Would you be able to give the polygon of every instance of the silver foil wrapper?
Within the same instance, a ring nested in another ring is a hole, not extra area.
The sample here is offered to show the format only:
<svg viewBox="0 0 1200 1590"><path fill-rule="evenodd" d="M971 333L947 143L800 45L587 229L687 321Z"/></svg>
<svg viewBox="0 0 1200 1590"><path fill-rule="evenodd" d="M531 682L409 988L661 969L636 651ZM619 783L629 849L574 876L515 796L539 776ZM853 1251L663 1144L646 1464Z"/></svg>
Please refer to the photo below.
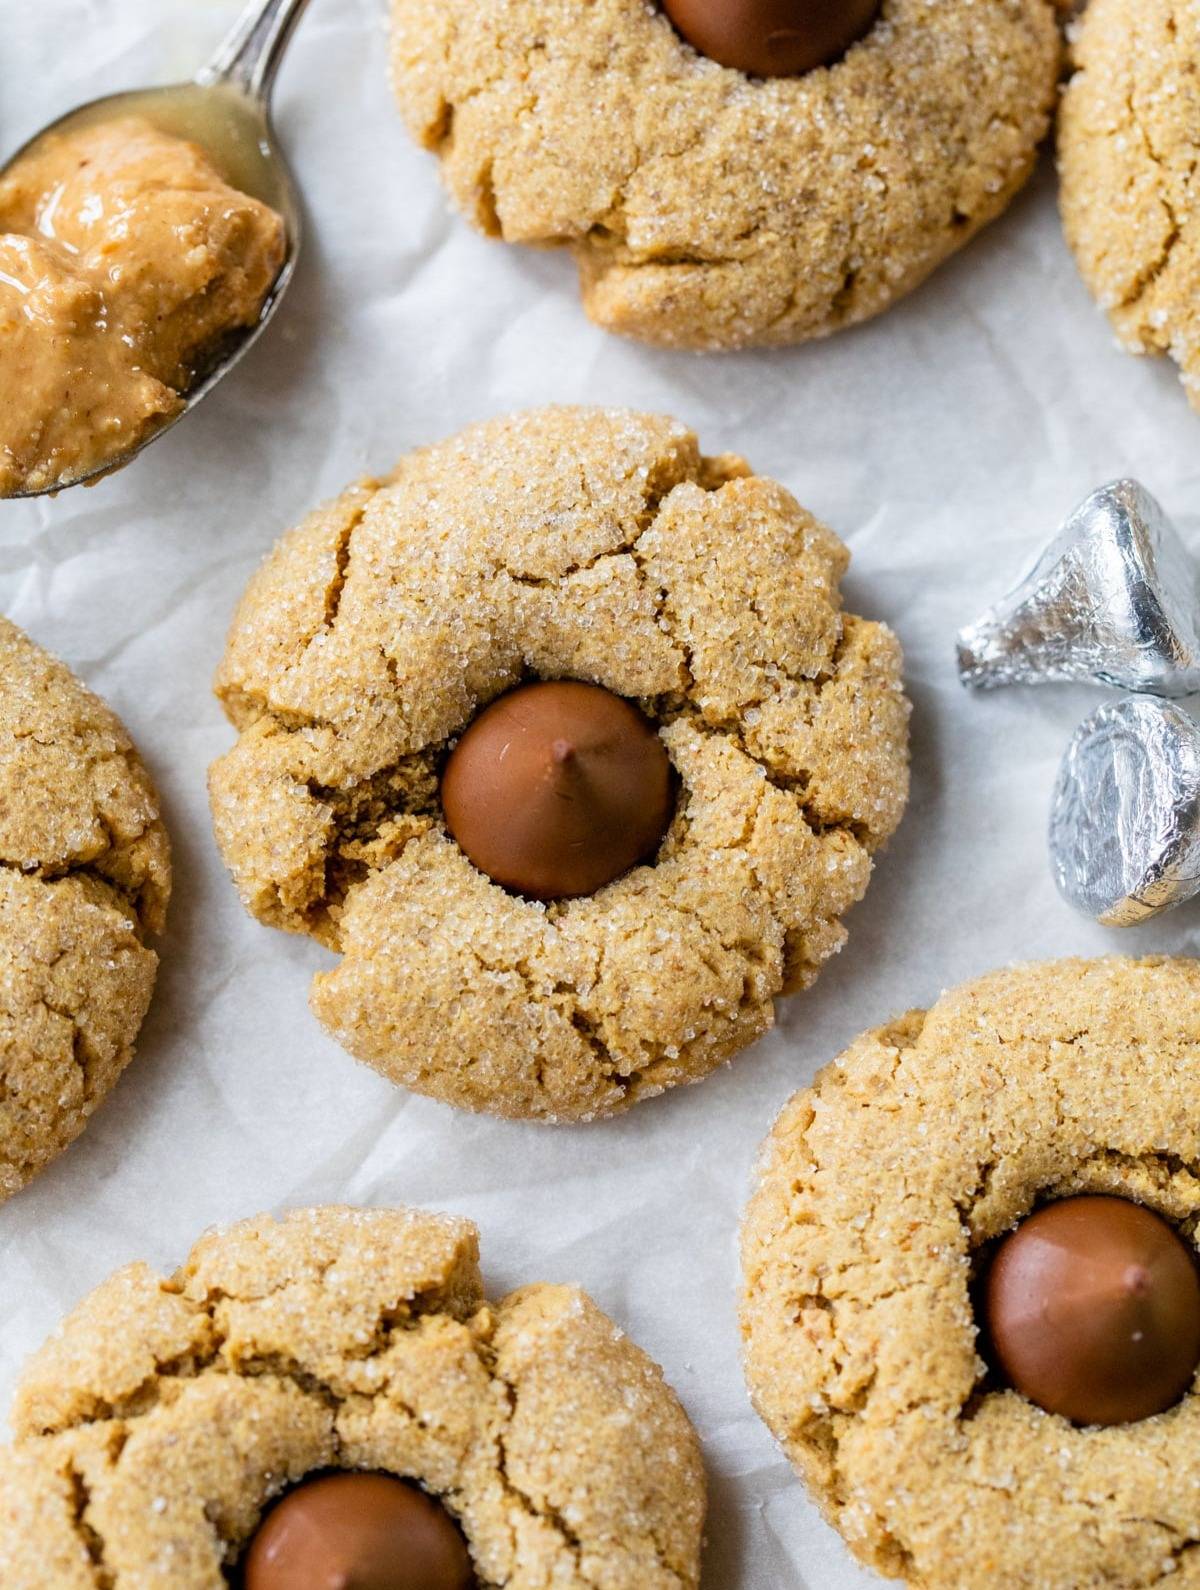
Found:
<svg viewBox="0 0 1200 1590"><path fill-rule="evenodd" d="M1134 480L1115 481L1091 494L1072 514L1016 588L958 635L958 670L963 684L985 689L1015 683L1086 680L1164 696L1180 696L1200 690L1200 598L1196 568L1172 524L1154 497Z"/></svg>
<svg viewBox="0 0 1200 1590"><path fill-rule="evenodd" d="M1131 926L1200 893L1200 726L1176 705L1145 697L1132 697L1103 705L1079 726L1065 754L1053 794L1049 835L1051 863L1060 891L1072 906L1106 926Z"/></svg>

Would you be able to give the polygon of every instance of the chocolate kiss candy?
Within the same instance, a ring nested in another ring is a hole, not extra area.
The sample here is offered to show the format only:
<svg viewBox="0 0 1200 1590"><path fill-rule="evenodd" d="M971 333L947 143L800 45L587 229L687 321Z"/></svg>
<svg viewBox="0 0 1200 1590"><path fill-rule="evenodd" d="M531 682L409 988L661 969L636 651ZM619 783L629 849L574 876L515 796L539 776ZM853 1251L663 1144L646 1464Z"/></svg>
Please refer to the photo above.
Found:
<svg viewBox="0 0 1200 1590"><path fill-rule="evenodd" d="M1129 927L1200 893L1200 725L1175 704L1144 697L1122 699L1102 706L1078 727L1064 755L1052 797L1049 839L1051 865L1061 894L1075 909L1109 927Z"/></svg>
<svg viewBox="0 0 1200 1590"><path fill-rule="evenodd" d="M448 759L441 785L442 808L449 831L473 863L492 880L518 893L545 901L590 894L655 853L670 823L673 805L670 761L654 727L634 705L594 684L557 680L523 686L494 701L469 726Z"/></svg>
<svg viewBox="0 0 1200 1590"><path fill-rule="evenodd" d="M1200 690L1200 605L1196 568L1159 503L1136 481L1122 479L1096 491L1078 507L1017 587L958 636L958 671L964 685L987 688L1013 683L1087 680L1165 696L1180 696Z"/></svg>
<svg viewBox="0 0 1200 1590"><path fill-rule="evenodd" d="M475 1582L470 1558L460 1532L442 1505L415 1486L387 1474L348 1472L307 1481L286 1495L268 1514L250 1544L243 1569L244 1590L468 1590Z"/></svg>
<svg viewBox="0 0 1200 1590"><path fill-rule="evenodd" d="M1167 1222L1148 1209L1117 1196L1074 1196L1046 1206L1025 1221L1000 1244L986 1282L986 1323L999 1365L1011 1385L1040 1407L1080 1424L1111 1425L1144 1419L1176 1403L1192 1381L1200 1355L1200 1282L1192 1253Z"/></svg>
<svg viewBox="0 0 1200 1590"><path fill-rule="evenodd" d="M873 25L881 7L881 0L663 0L664 10L680 34L700 53L723 65L753 75L769 77L803 73L836 60Z"/></svg>

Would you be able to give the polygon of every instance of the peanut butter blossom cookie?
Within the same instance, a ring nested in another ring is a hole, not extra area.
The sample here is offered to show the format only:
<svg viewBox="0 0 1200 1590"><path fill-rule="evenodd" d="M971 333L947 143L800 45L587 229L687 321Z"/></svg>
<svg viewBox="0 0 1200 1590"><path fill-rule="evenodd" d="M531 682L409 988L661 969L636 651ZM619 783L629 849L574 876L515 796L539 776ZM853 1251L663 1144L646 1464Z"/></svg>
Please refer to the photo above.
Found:
<svg viewBox="0 0 1200 1590"><path fill-rule="evenodd" d="M1051 0L721 0L495 0L392 0L392 78L413 136L437 154L452 197L478 229L511 242L568 245L578 264L586 311L600 326L656 343L703 349L799 342L866 319L893 304L1004 209L1029 176L1053 112L1061 41Z"/></svg>
<svg viewBox="0 0 1200 1590"><path fill-rule="evenodd" d="M1178 364L1192 405L1200 410L1200 175L1200 88L1195 65L1200 56L1200 11L1188 0L1091 0L1079 23L1074 49L1075 72L1063 97L1059 138L1062 213L1067 236L1085 281L1110 318L1122 344L1134 353L1167 354Z"/></svg>
<svg viewBox="0 0 1200 1590"><path fill-rule="evenodd" d="M204 1237L170 1280L137 1263L119 1271L86 1298L27 1365L16 1394L14 1445L0 1452L0 1583L17 1590L86 1590L129 1584L143 1590L333 1590L543 1590L694 1590L698 1583L705 1482L695 1433L659 1370L578 1288L533 1284L490 1304L481 1290L476 1229L467 1222L413 1211L324 1208L256 1219Z"/></svg>
<svg viewBox="0 0 1200 1590"><path fill-rule="evenodd" d="M703 458L690 431L668 418L593 409L544 409L478 427L406 458L388 479L357 485L283 540L250 585L235 620L216 687L241 737L210 775L217 838L248 908L264 922L317 937L342 957L312 985L314 1011L349 1051L396 1081L467 1108L563 1120L609 1113L713 1070L769 1027L776 995L805 986L845 937L839 918L867 885L872 854L897 825L906 797L906 715L897 642L886 628L842 613L837 595L846 549L783 490L733 457Z"/></svg>
<svg viewBox="0 0 1200 1590"><path fill-rule="evenodd" d="M155 790L124 728L110 710L57 661L6 620L0 618L0 1201L18 1190L78 1136L128 1062L154 986L157 958L146 938L163 929L171 880L169 845Z"/></svg>
<svg viewBox="0 0 1200 1590"><path fill-rule="evenodd" d="M1195 1583L1200 1519L1200 1300L1195 1233L1200 1214L1200 1125L1194 1103L1200 1076L1200 962L1114 959L1029 965L988 976L861 1038L786 1107L767 1142L743 1234L742 1320L748 1379L756 1405L853 1553L881 1573L930 1590L983 1590L1001 1584L1065 1590L1106 1583L1126 1589Z"/></svg>

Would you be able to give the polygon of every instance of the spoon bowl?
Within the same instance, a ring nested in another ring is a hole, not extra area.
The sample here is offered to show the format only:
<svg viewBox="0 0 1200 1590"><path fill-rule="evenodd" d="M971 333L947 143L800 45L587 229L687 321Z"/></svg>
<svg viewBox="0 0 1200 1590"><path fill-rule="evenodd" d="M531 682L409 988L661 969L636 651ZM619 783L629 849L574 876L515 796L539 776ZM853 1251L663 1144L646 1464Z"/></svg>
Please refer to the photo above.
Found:
<svg viewBox="0 0 1200 1590"><path fill-rule="evenodd" d="M164 87L123 91L93 100L64 114L25 142L0 169L1 177L45 139L135 114L165 133L195 142L202 147L227 183L278 212L285 226L284 260L253 325L232 330L210 369L181 395L183 408L126 451L69 481L7 493L9 499L54 495L73 486L92 483L120 469L185 418L246 355L271 321L294 275L302 238L302 212L298 190L274 133L270 113L270 95L279 62L308 0L255 0L219 48L212 62L192 80Z"/></svg>

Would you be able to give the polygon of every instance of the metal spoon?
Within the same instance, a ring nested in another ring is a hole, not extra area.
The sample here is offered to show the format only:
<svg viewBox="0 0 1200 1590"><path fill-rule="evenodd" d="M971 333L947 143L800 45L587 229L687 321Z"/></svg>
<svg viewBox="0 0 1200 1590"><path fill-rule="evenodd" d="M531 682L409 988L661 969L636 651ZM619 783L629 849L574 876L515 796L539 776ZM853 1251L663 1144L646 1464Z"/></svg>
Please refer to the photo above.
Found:
<svg viewBox="0 0 1200 1590"><path fill-rule="evenodd" d="M92 101L64 115L27 141L0 170L1 176L45 137L130 114L142 115L162 131L195 141L204 148L229 183L279 212L287 230L284 262L253 326L244 329L225 351L220 363L183 395L185 407L128 451L69 482L8 494L12 497L36 497L92 481L123 466L187 415L246 354L273 316L293 276L301 241L301 212L296 186L277 142L270 117L270 96L279 63L308 0L253 0L210 60L190 81L164 87L121 92Z"/></svg>

